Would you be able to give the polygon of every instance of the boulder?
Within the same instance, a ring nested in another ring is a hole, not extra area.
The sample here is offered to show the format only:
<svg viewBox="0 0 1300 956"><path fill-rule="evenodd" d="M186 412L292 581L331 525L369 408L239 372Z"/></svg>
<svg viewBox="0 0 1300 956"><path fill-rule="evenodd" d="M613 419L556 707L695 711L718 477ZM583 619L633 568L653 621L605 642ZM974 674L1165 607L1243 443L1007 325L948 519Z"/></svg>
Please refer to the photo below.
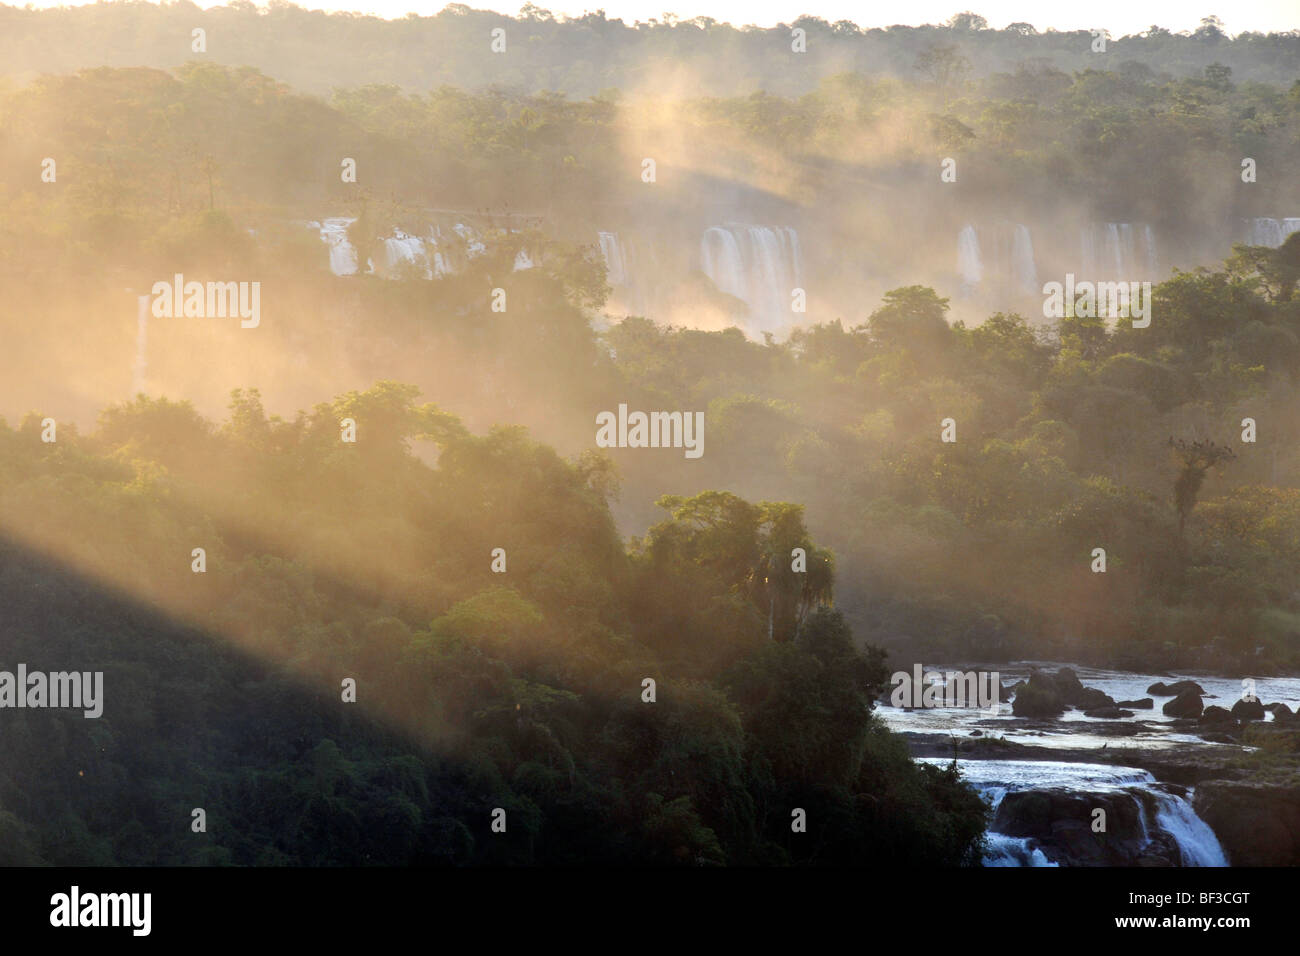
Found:
<svg viewBox="0 0 1300 956"><path fill-rule="evenodd" d="M1070 702L1081 709L1087 710L1092 709L1113 708L1117 706L1113 698L1098 689L1084 687L1075 699Z"/></svg>
<svg viewBox="0 0 1300 956"><path fill-rule="evenodd" d="M1203 712L1203 705L1200 694L1191 690L1186 690L1163 705L1162 712L1167 716L1182 718L1199 718Z"/></svg>
<svg viewBox="0 0 1300 956"><path fill-rule="evenodd" d="M991 830L1011 836L1033 838L1048 858L1065 866L1137 866L1144 853L1149 857L1147 865L1159 865L1160 848L1152 847L1143 824L1141 800L1149 800L1149 795L1126 792L1089 793L1051 788L1010 792L1000 802ZM1098 808L1106 810L1107 832L1099 833L1092 831L1093 811ZM1152 806L1147 806L1148 815L1154 812Z"/></svg>
<svg viewBox="0 0 1300 956"><path fill-rule="evenodd" d="M1085 689L1073 669L1065 667L1059 670L1053 679L1063 700L1067 703L1074 703Z"/></svg>
<svg viewBox="0 0 1300 956"><path fill-rule="evenodd" d="M1178 696L1189 690L1195 691L1199 695L1204 695L1204 691L1199 684L1190 680L1183 680L1168 684L1160 682L1152 684L1147 690L1147 694L1159 696Z"/></svg>
<svg viewBox="0 0 1300 956"><path fill-rule="evenodd" d="M1275 722L1292 722L1297 718L1294 713L1286 704L1278 702L1274 704L1266 705L1266 709L1270 709L1274 716Z"/></svg>
<svg viewBox="0 0 1300 956"><path fill-rule="evenodd" d="M1115 719L1130 718L1134 716L1133 712L1128 710L1124 710L1117 707L1103 707L1094 709L1085 710L1084 715L1090 718Z"/></svg>
<svg viewBox="0 0 1300 956"><path fill-rule="evenodd" d="M1263 720L1266 712L1262 702L1256 698L1250 700L1240 699L1231 707L1231 715L1235 718L1242 720Z"/></svg>
<svg viewBox="0 0 1300 956"><path fill-rule="evenodd" d="M1071 668L1066 667L1060 669L1054 677L1050 678L1056 687L1059 698L1063 703L1083 710L1115 707L1115 701L1108 695L1098 689L1085 687Z"/></svg>
<svg viewBox="0 0 1300 956"><path fill-rule="evenodd" d="M1138 700L1127 700L1116 702L1118 707L1138 709L1153 709L1154 705L1152 698L1148 697Z"/></svg>
<svg viewBox="0 0 1300 956"><path fill-rule="evenodd" d="M1212 705L1205 708L1200 719L1200 723L1204 725L1214 725L1235 724L1236 718L1227 710L1216 705Z"/></svg>
<svg viewBox="0 0 1300 956"><path fill-rule="evenodd" d="M1013 715L1020 717L1045 718L1056 717L1064 712L1065 705L1061 698L1057 683L1049 676L1036 672L1018 691L1013 702Z"/></svg>

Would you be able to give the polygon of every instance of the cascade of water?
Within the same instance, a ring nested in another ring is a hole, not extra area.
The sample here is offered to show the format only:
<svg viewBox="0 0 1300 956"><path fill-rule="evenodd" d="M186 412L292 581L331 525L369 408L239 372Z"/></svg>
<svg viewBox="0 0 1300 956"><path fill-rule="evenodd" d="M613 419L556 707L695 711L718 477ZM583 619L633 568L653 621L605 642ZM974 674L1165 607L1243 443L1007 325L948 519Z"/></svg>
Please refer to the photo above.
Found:
<svg viewBox="0 0 1300 956"><path fill-rule="evenodd" d="M1104 229L1104 268L1110 270L1110 277L1118 277L1124 274L1123 248L1120 231L1120 224L1114 223L1106 223Z"/></svg>
<svg viewBox="0 0 1300 956"><path fill-rule="evenodd" d="M1132 225L1128 223L1120 223L1118 227L1116 263L1116 277L1124 277L1131 274L1131 270L1136 267L1136 252Z"/></svg>
<svg viewBox="0 0 1300 956"><path fill-rule="evenodd" d="M1133 281L1137 276L1151 274L1156 268L1156 240L1150 224L1116 223L1092 223L1081 228L1081 270L1077 275L1091 280L1104 279Z"/></svg>
<svg viewBox="0 0 1300 956"><path fill-rule="evenodd" d="M133 369L132 397L145 391L145 374L147 366L146 358L148 321L150 310L151 296L147 295L137 296L137 333L136 352Z"/></svg>
<svg viewBox="0 0 1300 956"><path fill-rule="evenodd" d="M1251 245L1261 245L1275 248L1281 245L1283 238L1281 225L1276 219L1259 217L1251 220L1247 238L1247 243Z"/></svg>
<svg viewBox="0 0 1300 956"><path fill-rule="evenodd" d="M1038 293L1040 289L1036 269L1031 235L1029 229L1021 224L1017 224L1014 231L1012 253L1012 272L1018 289L1027 293Z"/></svg>
<svg viewBox="0 0 1300 956"><path fill-rule="evenodd" d="M332 218L310 224L318 228L322 239L329 247L331 273L340 276L355 275L358 271L358 256L348 237L348 229L356 220L349 218Z"/></svg>
<svg viewBox="0 0 1300 956"><path fill-rule="evenodd" d="M453 228L456 233L466 243L466 255L471 258L484 254L486 250L486 246L480 239L476 231L464 223L457 223Z"/></svg>
<svg viewBox="0 0 1300 956"><path fill-rule="evenodd" d="M1058 867L1059 864L1051 862L1041 850L1034 846L1029 838L1011 837L1003 834L989 833L987 837L987 849L982 862L985 867Z"/></svg>
<svg viewBox="0 0 1300 956"><path fill-rule="evenodd" d="M614 286L624 285L627 281L627 271L625 257L617 234L610 232L598 232L599 244L607 269L607 281Z"/></svg>
<svg viewBox="0 0 1300 956"><path fill-rule="evenodd" d="M958 760L958 766L964 779L991 804L993 816L1008 792L1055 787L1079 791L1129 792L1140 790L1152 794L1156 802L1155 821L1149 819L1143 800L1135 793L1142 835L1149 841L1156 831L1170 834L1179 849L1182 865L1190 867L1227 866L1226 856L1212 830L1197 814L1186 799L1156 788L1151 772L1137 768L1044 761L988 760ZM1025 840L990 831L988 835L989 852L984 865L1001 866L1052 865L1034 862L1031 849ZM941 766L949 764L949 759L922 757L916 761Z"/></svg>
<svg viewBox="0 0 1300 956"><path fill-rule="evenodd" d="M1210 827L1198 817L1189 803L1181 797L1159 791L1154 791L1157 802L1156 822L1158 827L1173 837L1181 854L1183 865L1191 867L1224 867L1228 865L1225 853Z"/></svg>
<svg viewBox="0 0 1300 956"><path fill-rule="evenodd" d="M385 274L390 277L398 274L404 264L410 264L425 278L432 278L432 271L425 249L424 241L418 237L409 235L401 230L395 230L393 236L382 240L385 253Z"/></svg>
<svg viewBox="0 0 1300 956"><path fill-rule="evenodd" d="M771 328L779 324L784 313L789 311L789 302L795 270L792 266L792 249L787 230L751 226L744 230L745 245L748 252L748 294L745 298L763 327Z"/></svg>
<svg viewBox="0 0 1300 956"><path fill-rule="evenodd" d="M434 224L430 227L428 236L426 240L426 249L432 277L439 278L448 275L453 271L450 256L443 250L447 242L439 225Z"/></svg>
<svg viewBox="0 0 1300 956"><path fill-rule="evenodd" d="M790 314L790 296L801 280L800 246L796 230L790 227L742 226L709 227L702 236L700 251L701 268L719 290L744 301L750 310L750 326L755 330L778 329Z"/></svg>
<svg viewBox="0 0 1300 956"><path fill-rule="evenodd" d="M1143 229L1144 251L1145 261L1144 265L1146 274L1155 277L1158 271L1157 249L1153 228L1148 224L1144 224Z"/></svg>
<svg viewBox="0 0 1300 956"><path fill-rule="evenodd" d="M715 227L705 230L701 246L702 269L720 291L744 300L747 291L744 279L744 267L740 247L731 230Z"/></svg>
<svg viewBox="0 0 1300 956"><path fill-rule="evenodd" d="M983 266L978 233L973 225L967 224L960 232L958 238L957 271L962 280L964 291L970 291L979 285L983 277Z"/></svg>

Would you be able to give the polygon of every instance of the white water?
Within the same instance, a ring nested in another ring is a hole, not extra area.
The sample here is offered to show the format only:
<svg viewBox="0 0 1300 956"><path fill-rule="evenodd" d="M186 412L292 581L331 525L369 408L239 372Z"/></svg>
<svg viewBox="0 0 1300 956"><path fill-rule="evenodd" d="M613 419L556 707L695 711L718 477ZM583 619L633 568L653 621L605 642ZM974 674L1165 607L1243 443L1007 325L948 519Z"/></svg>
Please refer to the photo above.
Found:
<svg viewBox="0 0 1300 956"><path fill-rule="evenodd" d="M423 239L409 235L400 230L395 230L393 236L382 240L385 256L383 275L387 277L397 277L405 273L409 275L411 270L429 280L433 277L432 265L426 253Z"/></svg>
<svg viewBox="0 0 1300 956"><path fill-rule="evenodd" d="M973 225L968 224L959 232L957 255L957 271L962 281L963 291L968 292L979 286L983 278L983 264L979 240L977 231Z"/></svg>
<svg viewBox="0 0 1300 956"><path fill-rule="evenodd" d="M706 229L701 240L700 251L701 268L719 290L744 302L749 308L748 328L752 331L775 331L788 324L792 316L792 293L801 283L800 249L797 232L793 228L744 225L728 225Z"/></svg>
<svg viewBox="0 0 1300 956"><path fill-rule="evenodd" d="M479 233L466 223L455 223L445 233L439 224L430 224L422 236L397 228L378 240L374 248L375 256L367 259L365 272L372 272L386 278L396 278L403 275L432 279L452 274L456 269L456 264L486 253L487 247ZM360 256L348 237L348 229L356 220L352 218L336 217L306 224L317 231L328 250L331 273L340 276L353 276L363 271L360 266ZM515 256L514 271L534 268L537 264L535 250L521 249Z"/></svg>
<svg viewBox="0 0 1300 956"><path fill-rule="evenodd" d="M968 295L980 288L989 288L996 292L1036 294L1040 291L1031 232L1024 224L1003 222L982 228L967 223L958 233L956 269L961 282L961 292Z"/></svg>
<svg viewBox="0 0 1300 956"><path fill-rule="evenodd" d="M1006 793L1049 788L1090 792L1151 792L1158 804L1154 828L1171 836L1179 850L1184 866L1195 867L1228 866L1226 856L1211 829L1195 813L1188 800L1159 789L1152 774L1139 768L1070 762L990 759L986 760L958 760L957 765L964 779L989 801L994 815ZM1035 847L1033 839L1013 837L991 831L988 835L989 850L984 861L986 866L1052 866L1045 855ZM1145 838L1151 839L1152 833L1143 802L1135 796ZM916 761L942 767L951 762L948 758L920 757Z"/></svg>
<svg viewBox="0 0 1300 956"><path fill-rule="evenodd" d="M1014 278L1020 291L1034 295L1040 291L1034 257L1034 253L1030 231L1025 225L1017 224L1014 232L1012 256L1012 266Z"/></svg>
<svg viewBox="0 0 1300 956"><path fill-rule="evenodd" d="M1159 828L1173 836L1181 853L1183 865L1191 867L1228 867L1226 855L1210 827L1200 819L1187 801L1171 794L1155 791L1158 806L1156 823Z"/></svg>
<svg viewBox="0 0 1300 956"><path fill-rule="evenodd" d="M322 239L329 247L330 270L334 275L341 276L355 275L359 270L357 252L349 240L347 230L356 220L351 218L330 218L310 225L318 228Z"/></svg>
<svg viewBox="0 0 1300 956"><path fill-rule="evenodd" d="M1187 743L1204 743L1202 737L1173 728L1174 718L1164 715L1161 707L1172 697L1146 694L1146 688L1157 682L1171 683L1185 678L1197 681L1205 691L1205 706L1213 704L1229 709L1243 694L1242 678L1186 673L1169 675L1139 674L1050 662L1016 662L1000 666L999 682L1006 685L1027 678L1034 667L1052 673L1067 665L1073 668L1083 685L1101 690L1119 702L1153 697L1153 709L1131 709L1134 716L1125 720L1142 723L1140 731L1130 736L1117 737L1095 733L1097 726L1110 722L1103 718L1088 718L1080 710L1069 710L1057 721L1027 723L1013 716L1012 702L1000 700L997 717L990 717L980 710L951 708L919 708L909 711L881 704L876 712L895 733L949 733L965 736L978 729L984 734L1039 747L1065 749L1107 746L1109 750L1133 748L1160 749ZM1264 703L1282 702L1293 710L1300 710L1300 679L1279 677L1255 677L1255 691ZM938 665L927 665L927 669L946 670ZM1274 719L1270 712L1264 720Z"/></svg>
<svg viewBox="0 0 1300 956"><path fill-rule="evenodd" d="M1034 841L1029 838L1012 837L996 833L987 833L987 852L982 862L985 867L1059 867L1058 863L1051 862L1042 850L1033 845Z"/></svg>
<svg viewBox="0 0 1300 956"><path fill-rule="evenodd" d="M614 286L621 286L627 283L628 273L625 255L617 233L609 232L599 232L599 245L607 268L607 281Z"/></svg>
<svg viewBox="0 0 1300 956"><path fill-rule="evenodd" d="M1116 223L1086 224L1081 231L1081 266L1077 274L1084 278L1132 281L1153 275L1157 268L1156 242L1153 230L1148 224ZM1140 249L1136 238L1141 235Z"/></svg>
<svg viewBox="0 0 1300 956"><path fill-rule="evenodd" d="M1272 218L1261 217L1249 220L1246 242L1251 245L1260 245L1276 248L1280 246L1288 236L1300 230L1300 218L1287 218L1280 220Z"/></svg>

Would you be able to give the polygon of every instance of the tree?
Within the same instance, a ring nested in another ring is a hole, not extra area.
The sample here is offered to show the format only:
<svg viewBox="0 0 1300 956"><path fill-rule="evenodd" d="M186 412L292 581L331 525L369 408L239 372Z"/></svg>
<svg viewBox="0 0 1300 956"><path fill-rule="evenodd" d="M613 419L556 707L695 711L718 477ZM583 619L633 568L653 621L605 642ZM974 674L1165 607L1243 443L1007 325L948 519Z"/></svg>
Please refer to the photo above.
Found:
<svg viewBox="0 0 1300 956"><path fill-rule="evenodd" d="M1217 62L1205 67L1204 72L1207 85L1216 90L1223 92L1230 92L1233 88L1231 81L1232 69L1225 65Z"/></svg>
<svg viewBox="0 0 1300 956"><path fill-rule="evenodd" d="M1208 440L1190 441L1183 439L1175 439L1171 436L1168 443L1174 454L1179 470L1174 483L1174 505L1179 518L1179 536L1183 538L1186 521L1195 507L1200 490L1208 473L1212 468L1236 459L1236 453L1228 446L1222 446Z"/></svg>
<svg viewBox="0 0 1300 956"><path fill-rule="evenodd" d="M971 68L969 60L960 53L954 45L946 44L938 44L918 55L915 62L915 68L933 84L940 93L946 105L953 88L959 84L969 72Z"/></svg>
<svg viewBox="0 0 1300 956"><path fill-rule="evenodd" d="M954 31L971 32L979 31L988 29L988 23L985 17L969 11L965 11L952 16L948 22L949 27Z"/></svg>
<svg viewBox="0 0 1300 956"><path fill-rule="evenodd" d="M873 344L883 350L908 349L920 354L946 351L953 341L953 332L946 319L949 299L938 296L931 288L920 286L908 286L885 292L883 304L870 315L867 326Z"/></svg>

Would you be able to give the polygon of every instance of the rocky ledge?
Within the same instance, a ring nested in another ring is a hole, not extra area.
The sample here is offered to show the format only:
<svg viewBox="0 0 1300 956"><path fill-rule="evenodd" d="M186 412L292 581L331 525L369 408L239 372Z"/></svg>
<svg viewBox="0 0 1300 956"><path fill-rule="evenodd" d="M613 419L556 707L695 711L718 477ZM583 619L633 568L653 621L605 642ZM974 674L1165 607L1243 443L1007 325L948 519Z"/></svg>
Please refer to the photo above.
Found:
<svg viewBox="0 0 1300 956"><path fill-rule="evenodd" d="M1214 831L1233 866L1294 866L1300 864L1300 781L1214 780L1197 785L1192 802L1197 813Z"/></svg>

